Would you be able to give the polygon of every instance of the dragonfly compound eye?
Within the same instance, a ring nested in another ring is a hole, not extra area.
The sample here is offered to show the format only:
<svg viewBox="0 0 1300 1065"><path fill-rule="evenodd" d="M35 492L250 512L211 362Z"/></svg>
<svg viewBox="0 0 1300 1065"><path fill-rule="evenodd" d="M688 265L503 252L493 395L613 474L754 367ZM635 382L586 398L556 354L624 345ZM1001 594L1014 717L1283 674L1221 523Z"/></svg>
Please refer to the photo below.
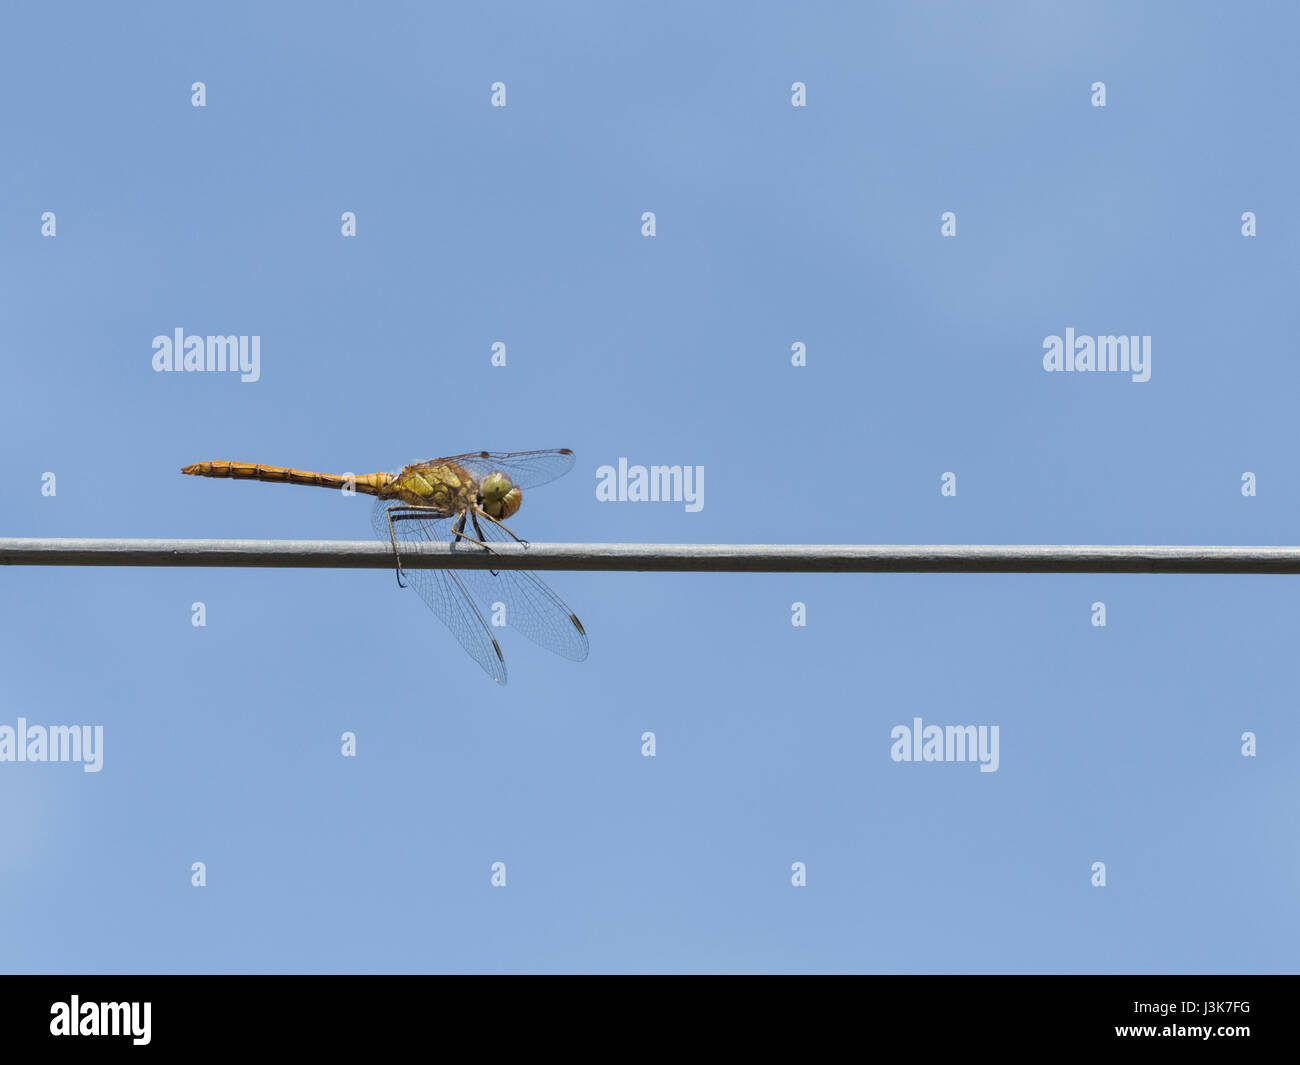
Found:
<svg viewBox="0 0 1300 1065"><path fill-rule="evenodd" d="M483 478L480 489L482 499L481 506L488 515L499 520L503 520L513 515L520 507L522 500L522 493L504 472L496 471Z"/></svg>

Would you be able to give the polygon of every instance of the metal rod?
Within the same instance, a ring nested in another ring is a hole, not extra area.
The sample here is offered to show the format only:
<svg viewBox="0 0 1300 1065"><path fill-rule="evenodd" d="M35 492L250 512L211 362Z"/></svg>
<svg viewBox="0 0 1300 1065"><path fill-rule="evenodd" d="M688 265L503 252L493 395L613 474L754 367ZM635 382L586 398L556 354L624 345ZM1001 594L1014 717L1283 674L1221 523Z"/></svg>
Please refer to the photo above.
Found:
<svg viewBox="0 0 1300 1065"><path fill-rule="evenodd" d="M1300 573L1300 547L1218 546L891 545L775 545L570 543L495 544L495 554L460 546L402 543L402 561L405 568L751 572L871 572L1170 573L1273 574ZM318 541L0 538L0 565L168 566L197 567L384 568L395 565L390 545L376 541Z"/></svg>

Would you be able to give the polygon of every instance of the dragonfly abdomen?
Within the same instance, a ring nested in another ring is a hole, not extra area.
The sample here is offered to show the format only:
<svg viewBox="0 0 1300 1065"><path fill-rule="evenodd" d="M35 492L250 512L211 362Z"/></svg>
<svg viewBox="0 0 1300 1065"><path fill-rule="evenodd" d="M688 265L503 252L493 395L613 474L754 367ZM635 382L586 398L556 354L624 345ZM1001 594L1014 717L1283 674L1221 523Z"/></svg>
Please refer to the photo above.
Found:
<svg viewBox="0 0 1300 1065"><path fill-rule="evenodd" d="M201 462L184 467L182 473L191 475L218 478L247 479L269 482L305 485L336 489L350 488L361 494L382 495L393 479L389 473L378 473L367 475L336 475L276 466L233 461L218 460Z"/></svg>

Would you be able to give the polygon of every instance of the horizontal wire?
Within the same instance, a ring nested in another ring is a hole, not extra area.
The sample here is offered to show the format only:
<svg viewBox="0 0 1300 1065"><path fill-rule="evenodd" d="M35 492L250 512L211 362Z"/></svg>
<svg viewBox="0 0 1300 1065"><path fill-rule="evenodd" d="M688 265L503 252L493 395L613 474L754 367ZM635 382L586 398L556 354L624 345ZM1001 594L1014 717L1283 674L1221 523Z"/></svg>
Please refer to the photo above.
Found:
<svg viewBox="0 0 1300 1065"><path fill-rule="evenodd" d="M506 569L593 571L1063 573L1300 573L1300 548L1248 546L901 545L789 545L570 543L493 544L493 554L463 545L403 542L400 546L403 568ZM339 568L393 568L393 546L379 541L94 539L0 538L0 565L24 565Z"/></svg>

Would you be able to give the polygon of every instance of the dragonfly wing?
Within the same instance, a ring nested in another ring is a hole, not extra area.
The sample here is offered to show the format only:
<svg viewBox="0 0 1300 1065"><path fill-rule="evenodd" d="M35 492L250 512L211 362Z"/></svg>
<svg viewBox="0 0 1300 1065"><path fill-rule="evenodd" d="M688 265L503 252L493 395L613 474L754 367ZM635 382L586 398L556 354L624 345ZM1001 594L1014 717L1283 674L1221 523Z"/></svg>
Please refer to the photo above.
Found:
<svg viewBox="0 0 1300 1065"><path fill-rule="evenodd" d="M566 448L536 451L504 453L482 451L435 459L414 464L416 468L432 467L447 463L456 463L476 477L483 477L493 472L501 471L507 474L513 483L523 491L553 481L571 470L575 462L574 453Z"/></svg>
<svg viewBox="0 0 1300 1065"><path fill-rule="evenodd" d="M481 605L494 616L497 603L504 605L506 626L518 631L540 646L574 662L586 660L589 649L588 639L578 618L556 593L535 574L529 571L504 569L500 570L475 569L459 571L459 575ZM515 543L514 539L498 526L480 516L478 526L487 542ZM465 532L478 537L471 522Z"/></svg>
<svg viewBox="0 0 1300 1065"><path fill-rule="evenodd" d="M430 608L447 626L465 649L495 681L503 685L507 683L507 672L499 644L458 573L451 569L403 569L404 580L416 590ZM451 520L421 517L412 518L393 519L392 532L399 541L446 543L450 538ZM372 521L377 536L386 542L390 540L388 509L396 505L400 512L409 513L409 509L380 499L375 505Z"/></svg>

